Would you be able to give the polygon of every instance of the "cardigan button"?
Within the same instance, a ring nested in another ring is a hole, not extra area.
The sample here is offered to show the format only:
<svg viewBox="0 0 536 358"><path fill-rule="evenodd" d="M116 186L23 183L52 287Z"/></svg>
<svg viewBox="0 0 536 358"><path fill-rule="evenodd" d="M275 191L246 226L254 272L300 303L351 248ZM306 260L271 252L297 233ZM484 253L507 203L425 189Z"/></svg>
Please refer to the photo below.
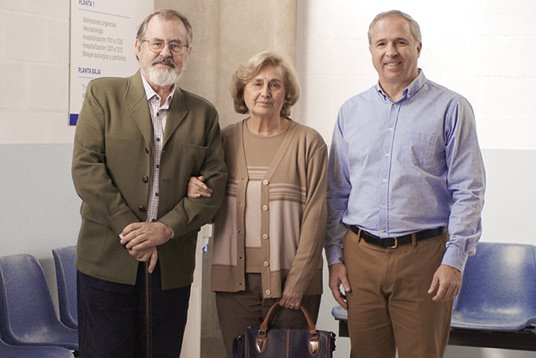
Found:
<svg viewBox="0 0 536 358"><path fill-rule="evenodd" d="M267 296L271 296L271 290L267 289L266 291L265 289L265 295Z"/></svg>
<svg viewBox="0 0 536 358"><path fill-rule="evenodd" d="M147 183L148 183L149 179L149 177L147 176L142 176L142 182Z"/></svg>
<svg viewBox="0 0 536 358"><path fill-rule="evenodd" d="M269 208L268 205L263 205L262 208L263 211L268 211Z"/></svg>
<svg viewBox="0 0 536 358"><path fill-rule="evenodd" d="M139 207L138 205L138 210L141 212L146 212L147 210L147 208L141 205Z"/></svg>
<svg viewBox="0 0 536 358"><path fill-rule="evenodd" d="M262 185L268 185L269 183L270 182L266 179L265 180L264 179L262 183L264 184Z"/></svg>

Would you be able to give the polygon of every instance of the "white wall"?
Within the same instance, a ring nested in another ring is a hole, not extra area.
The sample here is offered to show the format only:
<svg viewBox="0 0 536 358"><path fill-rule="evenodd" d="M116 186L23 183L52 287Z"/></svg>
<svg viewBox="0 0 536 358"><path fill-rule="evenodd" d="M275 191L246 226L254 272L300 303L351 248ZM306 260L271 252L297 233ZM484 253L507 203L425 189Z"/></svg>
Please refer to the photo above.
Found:
<svg viewBox="0 0 536 358"><path fill-rule="evenodd" d="M303 88L303 95L297 107L296 117L320 131L329 144L339 107L348 98L371 87L378 79L370 59L367 36L368 25L375 15L382 11L398 9L408 13L419 22L423 36L423 49L419 63L428 78L464 95L473 104L486 168L488 182L483 220L483 241L535 243L527 227L535 215L536 188L536 101L531 99L532 90L536 87L536 69L532 60L536 55L536 26L532 18L536 12L536 3L529 0L453 0L446 2L423 0L396 1L392 0L360 1L350 0L298 0L298 70ZM534 353L503 350L448 346L446 358L533 358ZM330 314L330 310L335 304L327 287L327 273L319 326L337 332L337 327ZM347 338L338 338L336 357L347 357L349 351Z"/></svg>
<svg viewBox="0 0 536 358"><path fill-rule="evenodd" d="M67 127L68 79L69 45L69 2L60 0L33 1L25 0L21 1L0 1L0 144L23 143L65 143L67 138L71 137L72 129Z"/></svg>
<svg viewBox="0 0 536 358"><path fill-rule="evenodd" d="M25 1L0 1L0 157L2 161L2 174L0 178L0 192L3 198L0 202L1 255L27 252L40 257L51 257L50 248L75 243L79 223L78 204L70 178L70 168L71 144L73 131L68 125L67 108L68 100L69 26L69 2L59 0L48 0L43 2Z"/></svg>
<svg viewBox="0 0 536 358"><path fill-rule="evenodd" d="M370 87L377 81L377 75L371 64L366 35L370 21L379 12L392 9L399 9L410 14L420 23L423 36L423 49L419 62L427 77L448 87L466 96L472 104L477 115L481 145L485 148L518 149L536 149L536 123L533 119L536 108L536 102L527 98L536 82L536 69L530 60L536 56L536 48L532 45L536 40L535 25L533 19L536 8L536 3L530 0L501 1L497 0L455 0L441 3L422 0L407 0L402 7L400 1L389 0L365 1L340 0L336 1L308 0L299 0L298 49L298 65L304 91L300 104L301 115L310 124L322 131L329 140L338 108L349 97Z"/></svg>

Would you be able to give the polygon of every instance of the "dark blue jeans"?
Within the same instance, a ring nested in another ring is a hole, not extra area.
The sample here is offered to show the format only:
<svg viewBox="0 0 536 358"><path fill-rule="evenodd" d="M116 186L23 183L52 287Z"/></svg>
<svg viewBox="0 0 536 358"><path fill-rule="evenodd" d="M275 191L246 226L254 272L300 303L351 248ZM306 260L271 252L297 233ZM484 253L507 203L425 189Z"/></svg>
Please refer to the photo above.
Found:
<svg viewBox="0 0 536 358"><path fill-rule="evenodd" d="M146 340L144 320L145 305L144 293L145 265L140 263L137 276L137 280L134 286L106 281L78 272L78 313L80 358L140 358L146 356ZM151 299L152 345L152 358L179 358L186 322L190 291L190 286L176 289L162 290L159 265L151 275L152 291Z"/></svg>

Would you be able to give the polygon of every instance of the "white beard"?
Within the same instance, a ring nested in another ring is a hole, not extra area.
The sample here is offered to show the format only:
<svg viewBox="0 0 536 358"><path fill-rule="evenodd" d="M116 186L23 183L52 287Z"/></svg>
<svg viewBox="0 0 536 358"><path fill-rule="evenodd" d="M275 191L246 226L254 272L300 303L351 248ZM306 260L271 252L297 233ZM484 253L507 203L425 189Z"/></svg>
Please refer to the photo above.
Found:
<svg viewBox="0 0 536 358"><path fill-rule="evenodd" d="M183 71L176 68L175 69L168 67L162 68L151 65L142 68L144 76L145 75L148 82L160 87L166 87L171 86L177 83L180 79L182 77Z"/></svg>

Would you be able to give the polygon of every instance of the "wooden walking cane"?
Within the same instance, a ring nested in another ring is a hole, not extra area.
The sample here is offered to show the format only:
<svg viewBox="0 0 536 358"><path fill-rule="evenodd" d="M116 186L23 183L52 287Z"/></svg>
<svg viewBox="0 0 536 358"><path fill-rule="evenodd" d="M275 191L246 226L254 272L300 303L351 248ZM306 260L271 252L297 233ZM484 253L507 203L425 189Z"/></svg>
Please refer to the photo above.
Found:
<svg viewBox="0 0 536 358"><path fill-rule="evenodd" d="M146 353L146 358L152 358L152 331L151 308L151 296L152 292L151 285L151 275L148 270L149 268L149 262L145 262L144 269L145 273L144 298L145 303L144 316L145 323Z"/></svg>

